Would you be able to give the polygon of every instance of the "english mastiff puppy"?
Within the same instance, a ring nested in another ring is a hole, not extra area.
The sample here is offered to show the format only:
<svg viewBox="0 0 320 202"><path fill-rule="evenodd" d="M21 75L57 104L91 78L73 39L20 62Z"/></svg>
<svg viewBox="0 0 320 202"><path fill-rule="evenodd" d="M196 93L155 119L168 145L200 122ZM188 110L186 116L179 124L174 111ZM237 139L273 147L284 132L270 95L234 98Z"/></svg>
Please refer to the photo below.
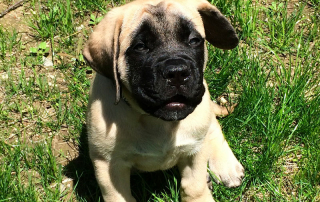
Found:
<svg viewBox="0 0 320 202"><path fill-rule="evenodd" d="M212 195L207 185L207 165L215 175L218 182L222 182L229 187L239 186L245 171L234 155L224 137L215 115L227 114L227 110L212 102L203 74L207 60L206 40L217 48L226 49L231 49L237 46L238 38L232 25L217 9L205 0L138 0L120 7L112 9L93 31L84 49L83 54L89 64L97 73L92 81L87 116L88 137L90 156L94 166L96 178L100 187L105 202L136 202L130 191L130 173L133 168L149 172L168 169L176 165L181 173L181 202L214 202Z"/></svg>

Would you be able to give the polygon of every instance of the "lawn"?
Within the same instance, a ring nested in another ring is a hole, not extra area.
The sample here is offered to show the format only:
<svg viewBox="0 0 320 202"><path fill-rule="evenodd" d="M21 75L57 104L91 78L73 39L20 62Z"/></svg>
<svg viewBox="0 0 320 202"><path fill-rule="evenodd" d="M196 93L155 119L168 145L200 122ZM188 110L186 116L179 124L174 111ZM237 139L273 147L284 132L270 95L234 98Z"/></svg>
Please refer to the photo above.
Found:
<svg viewBox="0 0 320 202"><path fill-rule="evenodd" d="M240 39L239 47L229 51L223 51L208 45L209 60L205 74L209 86L212 99L219 103L229 105L238 103L232 114L219 120L228 141L236 156L245 167L246 173L241 186L237 188L228 188L213 182L213 197L218 201L320 201L320 0L293 1L247 0L214 0L213 2L230 20L236 29ZM111 8L125 3L125 1L79 0L25 0L23 5L0 17L0 201L102 201L88 154L85 114L88 100L88 92L93 71L85 62L81 53L85 42L95 26ZM164 172L148 173L132 176L132 194L140 201L179 201L179 174L175 168ZM0 13L16 2L11 0L0 0Z"/></svg>

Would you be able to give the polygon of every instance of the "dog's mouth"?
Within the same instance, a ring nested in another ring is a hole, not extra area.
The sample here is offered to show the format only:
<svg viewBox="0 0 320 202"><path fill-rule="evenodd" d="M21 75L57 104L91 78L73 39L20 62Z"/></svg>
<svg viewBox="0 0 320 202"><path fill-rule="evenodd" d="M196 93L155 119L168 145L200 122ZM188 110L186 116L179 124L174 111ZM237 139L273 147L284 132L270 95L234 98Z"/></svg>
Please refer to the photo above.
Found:
<svg viewBox="0 0 320 202"><path fill-rule="evenodd" d="M165 102L164 107L165 110L173 111L178 110L184 110L187 106L187 100L184 96L178 95L177 95L173 97L172 98Z"/></svg>
<svg viewBox="0 0 320 202"><path fill-rule="evenodd" d="M181 92L174 92L172 93L168 92L164 92L154 91L153 89L143 88L138 87L137 90L138 93L134 93L141 109L153 116L162 119L166 121L176 121L181 120L185 118L192 113L198 104L202 101L202 97L204 93L204 86L202 85L195 89L191 90L187 93L183 91Z"/></svg>
<svg viewBox="0 0 320 202"><path fill-rule="evenodd" d="M185 107L187 106L183 103L176 102L172 102L170 103L169 103L164 107L168 110L181 110Z"/></svg>
<svg viewBox="0 0 320 202"><path fill-rule="evenodd" d="M138 87L137 89L138 93L135 93L136 99L141 109L153 116L162 119L166 121L177 121L186 118L189 114L193 112L197 105L201 102L204 91L204 85L199 86L199 90L193 90L193 93L177 92L170 96L168 92L164 92L160 93L151 89L143 88Z"/></svg>
<svg viewBox="0 0 320 202"><path fill-rule="evenodd" d="M176 95L166 100L163 104L159 105L156 109L151 112L152 115L160 118L166 121L176 121L181 120L185 118L191 113L192 113L195 108L201 101L201 99L195 102L194 100L182 95Z"/></svg>

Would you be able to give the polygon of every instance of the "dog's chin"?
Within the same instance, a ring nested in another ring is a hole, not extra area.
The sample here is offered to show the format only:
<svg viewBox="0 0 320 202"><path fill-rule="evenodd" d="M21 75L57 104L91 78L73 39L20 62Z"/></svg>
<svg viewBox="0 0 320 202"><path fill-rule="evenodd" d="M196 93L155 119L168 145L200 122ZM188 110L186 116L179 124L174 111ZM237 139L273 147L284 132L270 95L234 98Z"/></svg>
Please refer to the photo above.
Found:
<svg viewBox="0 0 320 202"><path fill-rule="evenodd" d="M181 120L185 118L194 111L195 107L196 106L191 106L185 103L177 102L172 102L168 103L156 110L152 113L150 114L165 121L177 121Z"/></svg>

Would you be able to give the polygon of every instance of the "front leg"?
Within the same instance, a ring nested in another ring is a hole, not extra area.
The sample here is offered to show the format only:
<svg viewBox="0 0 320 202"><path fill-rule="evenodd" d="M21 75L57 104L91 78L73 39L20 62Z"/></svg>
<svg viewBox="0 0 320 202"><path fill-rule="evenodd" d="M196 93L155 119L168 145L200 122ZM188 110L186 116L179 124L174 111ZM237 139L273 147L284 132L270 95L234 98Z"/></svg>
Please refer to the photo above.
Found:
<svg viewBox="0 0 320 202"><path fill-rule="evenodd" d="M228 187L235 187L240 185L244 174L244 169L243 167L234 155L223 135L221 128L216 118L213 118L211 126L209 132L211 149L211 153L209 159L209 167L211 171L215 174L215 181L218 183L222 182Z"/></svg>
<svg viewBox="0 0 320 202"><path fill-rule="evenodd" d="M103 159L97 158L93 158L92 160L95 171L95 175L101 191L105 202L134 202L136 201L131 194L130 183L130 168L123 163L119 162L113 162L113 159L109 162Z"/></svg>
<svg viewBox="0 0 320 202"><path fill-rule="evenodd" d="M181 158L178 163L178 167L180 171L181 175L181 190L180 188L181 196L181 202L214 202L214 200L209 189L207 185L207 171L208 153L209 155L208 149L208 145L206 141L205 141L203 146L200 151L193 155Z"/></svg>

